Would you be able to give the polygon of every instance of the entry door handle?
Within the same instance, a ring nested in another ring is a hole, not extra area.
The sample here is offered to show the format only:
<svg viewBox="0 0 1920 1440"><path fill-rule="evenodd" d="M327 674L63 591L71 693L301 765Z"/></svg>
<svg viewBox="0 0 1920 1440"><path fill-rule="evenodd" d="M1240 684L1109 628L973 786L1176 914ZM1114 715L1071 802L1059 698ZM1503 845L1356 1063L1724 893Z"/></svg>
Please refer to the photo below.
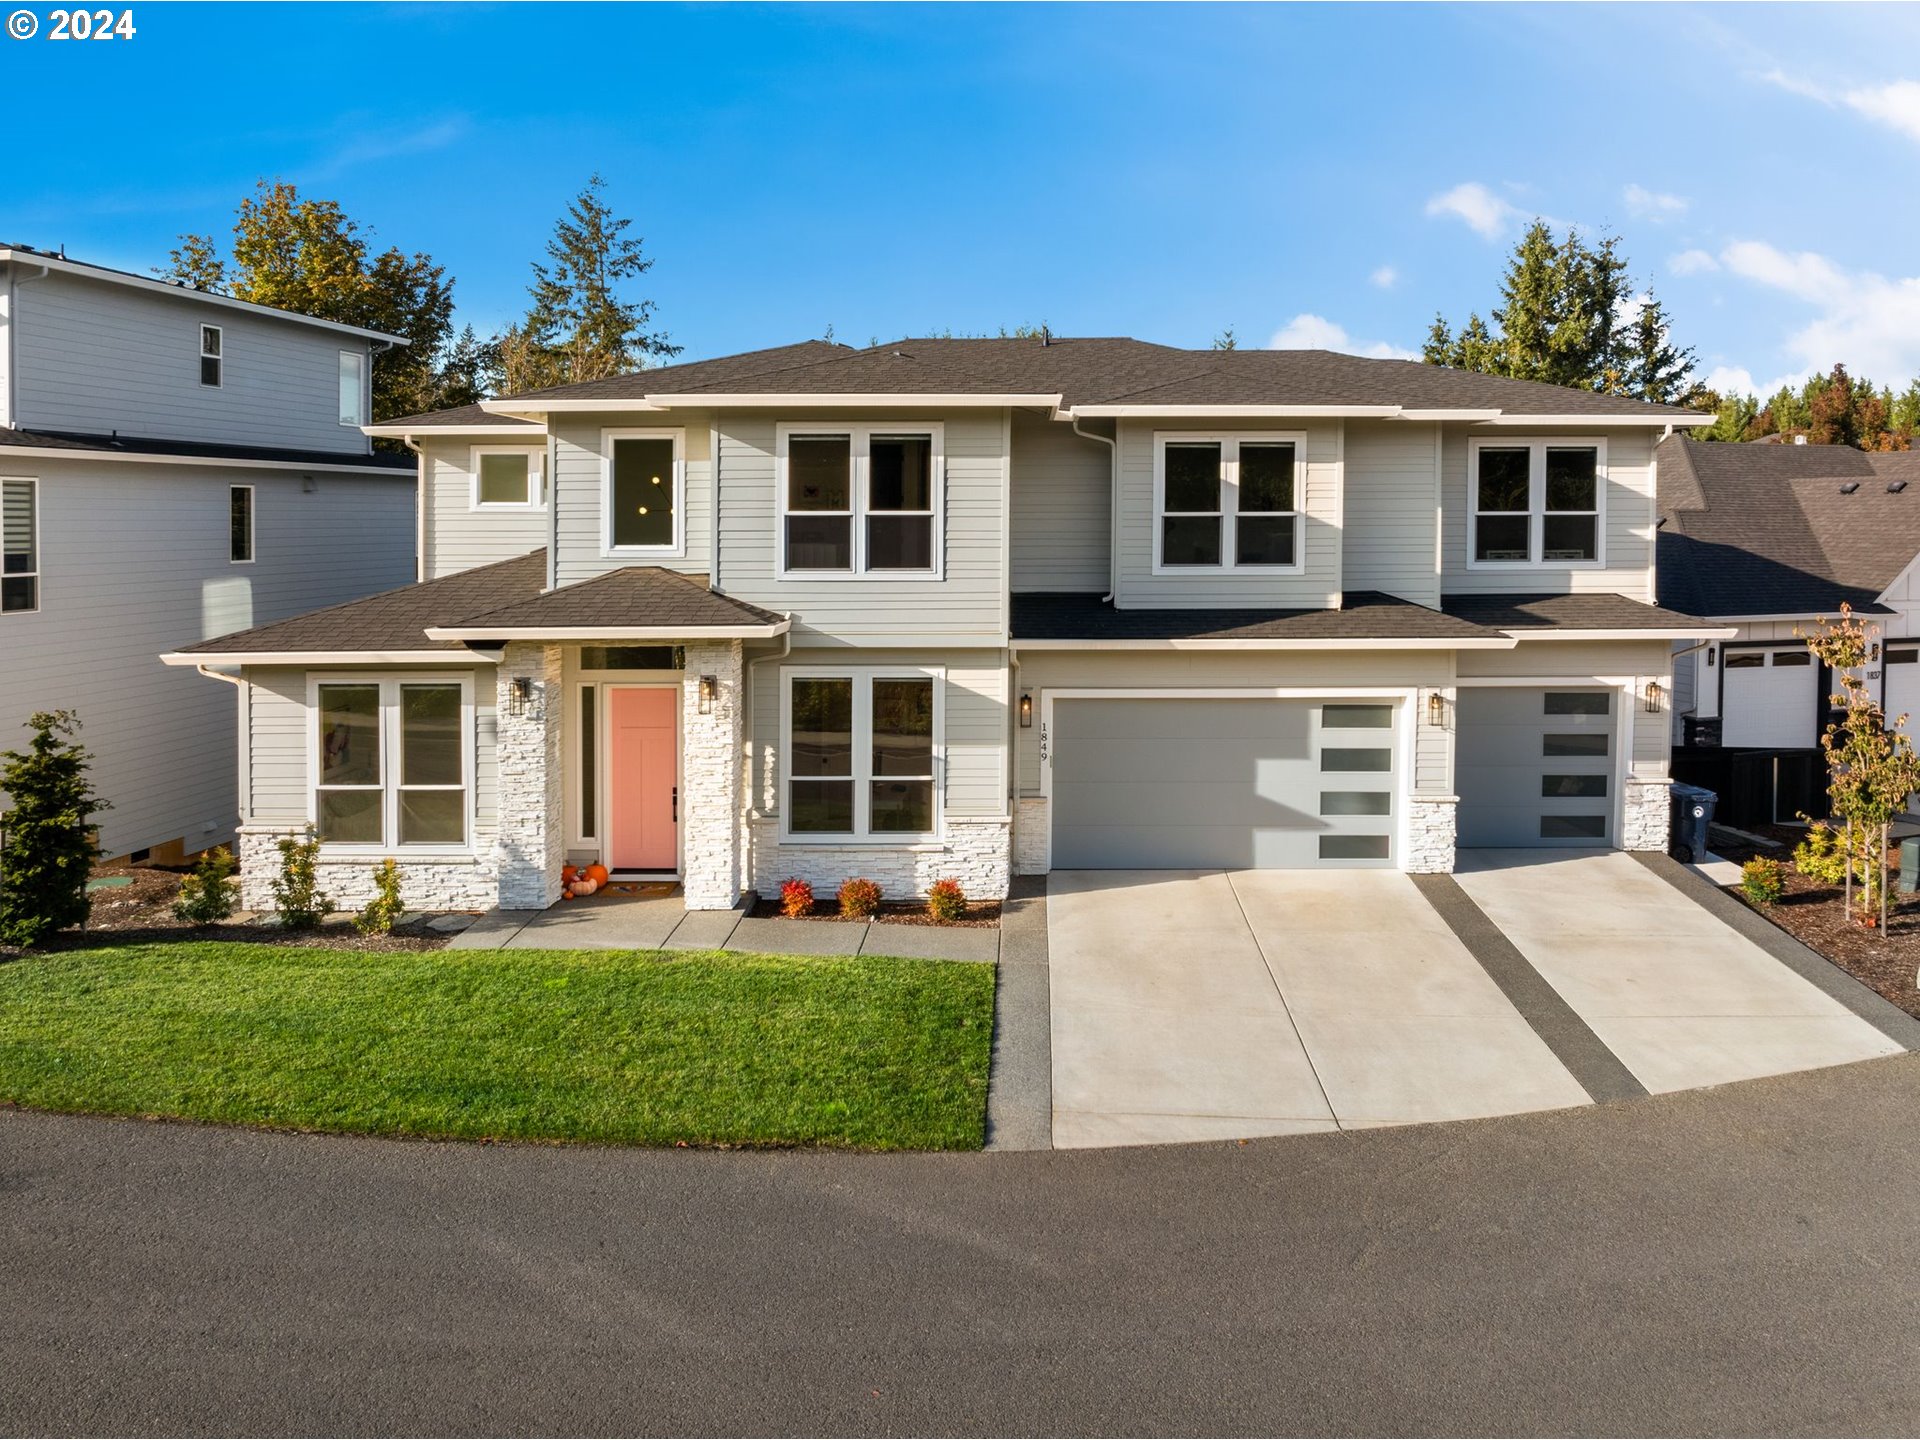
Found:
<svg viewBox="0 0 1920 1440"><path fill-rule="evenodd" d="M678 785L672 787L672 819L676 824L678 820Z"/></svg>

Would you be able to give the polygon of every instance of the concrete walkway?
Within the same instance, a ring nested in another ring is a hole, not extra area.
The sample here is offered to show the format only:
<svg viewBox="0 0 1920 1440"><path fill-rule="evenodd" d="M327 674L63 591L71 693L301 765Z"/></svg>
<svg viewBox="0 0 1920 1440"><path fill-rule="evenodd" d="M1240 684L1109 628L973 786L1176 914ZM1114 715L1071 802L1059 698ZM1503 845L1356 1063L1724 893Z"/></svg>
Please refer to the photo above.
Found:
<svg viewBox="0 0 1920 1440"><path fill-rule="evenodd" d="M452 949L520 949L719 950L778 954L875 955L992 963L998 958L1001 932L995 928L751 918L743 910L688 911L678 893L629 895L610 893L562 903L541 911L492 911L448 943Z"/></svg>
<svg viewBox="0 0 1920 1440"><path fill-rule="evenodd" d="M1624 852L1462 851L1455 878L1462 888L1649 1091L1664 1092L1834 1065L1898 1053L1904 1048Z"/></svg>

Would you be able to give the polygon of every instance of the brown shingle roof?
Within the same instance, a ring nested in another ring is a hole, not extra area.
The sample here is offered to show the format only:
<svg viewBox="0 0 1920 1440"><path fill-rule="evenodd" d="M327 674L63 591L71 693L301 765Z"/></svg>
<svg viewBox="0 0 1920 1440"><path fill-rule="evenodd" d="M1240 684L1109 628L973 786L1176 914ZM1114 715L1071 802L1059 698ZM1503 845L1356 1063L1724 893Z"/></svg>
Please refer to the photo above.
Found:
<svg viewBox="0 0 1920 1440"><path fill-rule="evenodd" d="M786 616L713 592L704 579L654 566L624 568L554 590L463 615L447 628L508 631L532 628L616 629L622 626L695 631L707 628L780 625Z"/></svg>
<svg viewBox="0 0 1920 1440"><path fill-rule="evenodd" d="M1552 630L1664 630L1701 628L1700 618L1612 593L1577 594L1500 594L1443 596L1443 611L1464 621L1504 632Z"/></svg>
<svg viewBox="0 0 1920 1440"><path fill-rule="evenodd" d="M417 468L413 455L381 452L361 453L193 442L138 437L21 430L0 427L0 447L9 447L71 451L77 455L94 454L258 461L301 467L337 466L412 477Z"/></svg>
<svg viewBox="0 0 1920 1440"><path fill-rule="evenodd" d="M1479 625L1379 592L1348 592L1340 609L1117 609L1092 593L1023 593L1012 595L1012 635L1015 643L1040 641L1283 640L1438 640L1487 641L1498 637Z"/></svg>
<svg viewBox="0 0 1920 1440"><path fill-rule="evenodd" d="M533 422L510 416L496 414L486 410L476 403L444 410L401 417L379 422L381 428L393 428L404 427L416 429L475 427L524 428L539 434L540 427Z"/></svg>

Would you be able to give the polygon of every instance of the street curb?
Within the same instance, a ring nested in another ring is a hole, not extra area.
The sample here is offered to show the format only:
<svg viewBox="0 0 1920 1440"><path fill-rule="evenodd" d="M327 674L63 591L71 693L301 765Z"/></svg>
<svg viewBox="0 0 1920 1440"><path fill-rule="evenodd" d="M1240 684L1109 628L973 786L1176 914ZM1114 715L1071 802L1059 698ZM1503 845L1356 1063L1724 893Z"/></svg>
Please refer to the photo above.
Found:
<svg viewBox="0 0 1920 1440"><path fill-rule="evenodd" d="M995 994L995 1016L988 1092L985 1149L992 1151L1028 1151L1052 1149L1051 1029L1045 877L1016 877L1003 906Z"/></svg>

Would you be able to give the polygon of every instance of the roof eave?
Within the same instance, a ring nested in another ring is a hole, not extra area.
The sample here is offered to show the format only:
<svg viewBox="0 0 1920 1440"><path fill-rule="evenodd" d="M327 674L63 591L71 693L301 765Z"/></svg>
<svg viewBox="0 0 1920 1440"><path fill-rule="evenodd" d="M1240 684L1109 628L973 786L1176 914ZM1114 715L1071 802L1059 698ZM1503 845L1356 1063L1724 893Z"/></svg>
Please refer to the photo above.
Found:
<svg viewBox="0 0 1920 1440"><path fill-rule="evenodd" d="M405 440L468 436L487 437L522 437L534 442L544 438L544 428L535 424L469 425L407 425L373 424L360 427L363 434L373 437L397 438Z"/></svg>
<svg viewBox="0 0 1920 1440"><path fill-rule="evenodd" d="M123 451L87 447L17 446L0 446L0 460L15 457L55 460L99 460L117 462L223 467L380 476L387 476L412 482L416 477L416 468L410 459L404 467L373 464L301 459L265 459Z"/></svg>
<svg viewBox="0 0 1920 1440"><path fill-rule="evenodd" d="M1518 641L1609 641L1699 639L1729 639L1737 632L1723 624L1704 622L1699 625L1601 628L1555 627L1516 627L1504 631Z"/></svg>
<svg viewBox="0 0 1920 1440"><path fill-rule="evenodd" d="M444 627L429 627L422 632L430 639L441 642L470 643L494 641L647 641L651 642L717 639L773 639L787 632L792 622L784 619L776 623L717 626L682 625L678 626L479 626L468 624Z"/></svg>
<svg viewBox="0 0 1920 1440"><path fill-rule="evenodd" d="M428 650L328 651L297 651L167 652L158 657L164 665L179 667L290 665L296 666L473 664L475 657L469 652L436 649Z"/></svg>
<svg viewBox="0 0 1920 1440"><path fill-rule="evenodd" d="M718 393L650 394L642 397L608 398L500 399L479 402L488 412L531 420L546 414L656 412L678 409L855 408L871 409L1044 408L1057 411L1065 397L1060 394L925 392L906 393L848 392L823 393L785 392L730 392Z"/></svg>
<svg viewBox="0 0 1920 1440"><path fill-rule="evenodd" d="M1492 635L1484 637L1433 638L1189 638L1165 639L1119 638L1091 639L1022 639L1015 636L1009 643L1014 650L1370 650L1503 650L1515 648L1512 636Z"/></svg>

